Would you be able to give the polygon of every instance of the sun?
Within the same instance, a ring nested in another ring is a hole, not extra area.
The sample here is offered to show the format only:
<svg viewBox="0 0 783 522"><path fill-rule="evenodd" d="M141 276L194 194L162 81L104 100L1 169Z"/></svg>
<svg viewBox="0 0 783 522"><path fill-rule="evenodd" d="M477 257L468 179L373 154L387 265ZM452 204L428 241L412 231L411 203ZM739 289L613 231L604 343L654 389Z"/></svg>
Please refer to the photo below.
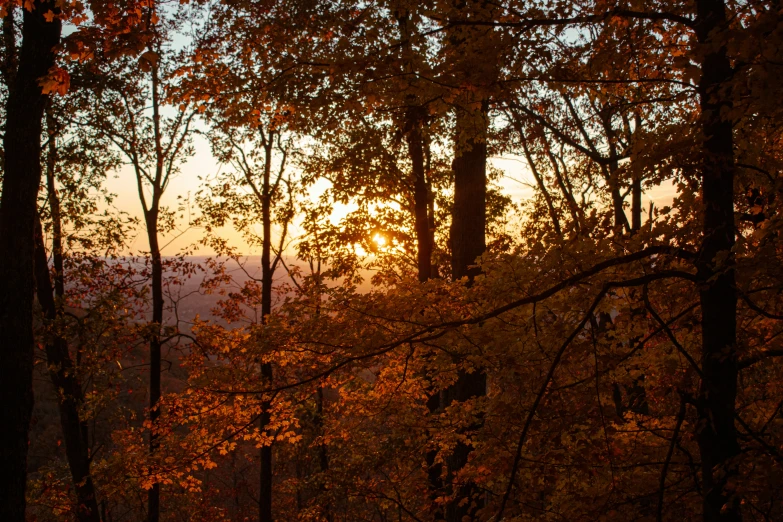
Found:
<svg viewBox="0 0 783 522"><path fill-rule="evenodd" d="M373 241L375 242L378 247L383 247L386 245L387 241L385 237L380 234L375 234L374 238L373 236Z"/></svg>

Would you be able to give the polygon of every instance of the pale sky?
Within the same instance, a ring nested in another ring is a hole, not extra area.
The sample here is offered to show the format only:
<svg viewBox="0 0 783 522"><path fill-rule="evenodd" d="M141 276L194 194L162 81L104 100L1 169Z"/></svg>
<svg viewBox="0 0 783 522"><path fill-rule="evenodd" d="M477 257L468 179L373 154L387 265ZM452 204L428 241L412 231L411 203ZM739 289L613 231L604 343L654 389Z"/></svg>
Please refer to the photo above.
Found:
<svg viewBox="0 0 783 522"><path fill-rule="evenodd" d="M177 196L193 196L200 188L199 184L205 179L216 174L221 167L212 154L208 143L203 136L194 135L195 154L181 167L181 173L171 180L163 199L163 204L173 207L178 205ZM492 165L505 173L501 185L504 191L517 203L533 197L535 181L524 160L517 157L494 157L490 159ZM134 216L141 217L141 207L138 197L135 178L132 170L129 166L125 166L108 180L107 188L118 196L113 205L119 210L124 211ZM164 238L162 242L164 255L175 255L197 243L203 235L203 231L196 228L187 229L184 222L180 228L181 234L172 234ZM658 188L651 193L644 193L643 205L646 210L651 199L658 209L665 205L670 205L675 194L675 186L667 184ZM230 244L246 255L257 255L258 253L248 249L240 235L229 226L221 230L221 235L229 240ZM135 236L130 242L129 251L123 254L139 254L147 250L147 241L142 229L137 231ZM348 212L348 208L337 205L331 219L336 222ZM200 255L215 255L211 249L202 246L193 254ZM315 185L313 197L319 195L326 187L325 182ZM291 233L296 236L296 229Z"/></svg>

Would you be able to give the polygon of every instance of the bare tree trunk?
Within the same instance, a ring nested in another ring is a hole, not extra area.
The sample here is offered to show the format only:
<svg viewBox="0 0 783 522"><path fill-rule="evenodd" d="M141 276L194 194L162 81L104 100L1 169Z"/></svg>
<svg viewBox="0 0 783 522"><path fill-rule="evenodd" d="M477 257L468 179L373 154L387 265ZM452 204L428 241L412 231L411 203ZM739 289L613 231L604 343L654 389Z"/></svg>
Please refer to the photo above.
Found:
<svg viewBox="0 0 783 522"><path fill-rule="evenodd" d="M642 187L643 175L643 171L632 159L631 168L631 175L632 181L631 185L632 197L632 206L631 204L632 217L631 230L632 234L638 232L641 228L642 215L643 211L642 204L642 198L643 192ZM625 128L629 129L628 134L627 142L630 146L634 141L636 133L639 133L642 126L642 119L641 115L638 111L634 113L634 128L633 132L630 131L630 120L623 120L628 122Z"/></svg>
<svg viewBox="0 0 783 522"><path fill-rule="evenodd" d="M161 328L163 320L163 274L161 253L159 243L159 220L160 202L164 188L164 167L165 155L163 150L160 108L160 91L159 67L156 62L151 69L152 112L156 165L150 208L145 210L145 217L151 261L151 272L152 312L149 348L150 354L149 414L150 426L149 449L152 456L158 449L157 421L160 416L160 400L162 396L161 375ZM148 522L159 522L160 518L161 483L154 482L148 493ZM150 21L155 7L151 6L149 10ZM149 50L154 51L151 44ZM147 27L152 27L149 21Z"/></svg>
<svg viewBox="0 0 783 522"><path fill-rule="evenodd" d="M408 119L410 128L407 134L407 140L414 180L414 208L415 228L417 243L417 264L419 281L423 282L431 278L432 262L432 232L430 228L429 203L430 193L425 170L425 158L421 128L421 119L412 113Z"/></svg>
<svg viewBox="0 0 783 522"><path fill-rule="evenodd" d="M430 190L427 180L425 153L425 146L422 134L425 113L424 108L420 106L415 93L406 95L406 101L408 108L405 114L403 129L408 148L409 158L411 162L414 186L414 217L417 246L417 262L418 278L421 283L431 278L432 265L433 235L431 228L433 219L430 213ZM413 50L410 42L412 34L409 11L395 12L400 34L403 64L403 69L406 74L411 74L415 72L412 57Z"/></svg>
<svg viewBox="0 0 783 522"><path fill-rule="evenodd" d="M634 233L641 229L642 205L642 180L640 172L634 172L632 180L632 215L631 232Z"/></svg>
<svg viewBox="0 0 783 522"><path fill-rule="evenodd" d="M32 381L34 340L33 335L34 259L36 201L41 175L41 145L42 117L49 96L44 95L38 82L54 63L53 49L60 41L61 23L56 17L50 22L45 21L44 14L50 11L60 14L55 1L32 1L32 9L23 11L22 45L17 68L10 85L6 108L6 122L4 140L5 159L0 216L0 332L3 363L0 367L0 419L4 428L0 437L0 521L21 522L25 519L25 500L29 427L33 403Z"/></svg>
<svg viewBox="0 0 783 522"><path fill-rule="evenodd" d="M153 209L146 213L146 222L151 260L151 276L152 306L151 329L149 345L150 357L149 410L149 418L151 425L149 444L150 454L154 454L159 446L158 436L156 432L157 422L161 412L159 402L162 396L161 377L161 343L160 330L163 319L162 262L158 236L158 210L156 204ZM160 518L160 484L155 481L148 493L148 522L158 522Z"/></svg>
<svg viewBox="0 0 783 522"><path fill-rule="evenodd" d="M701 110L700 119L702 145L702 191L704 207L703 239L697 263L698 274L704 282L700 290L702 317L702 380L698 401L699 427L697 438L701 456L704 487L704 521L741 521L740 503L730 486L739 466L733 459L740 452L734 420L738 378L735 273L731 250L735 241L734 208L734 163L732 123L725 115L731 105L724 90L733 73L724 45L714 40L726 37L718 32L727 26L724 0L699 0L697 4L696 31L699 42L707 51L702 60L702 74L699 85Z"/></svg>
<svg viewBox="0 0 783 522"><path fill-rule="evenodd" d="M273 280L271 261L271 188L270 184L271 172L272 150L274 139L274 134L271 130L265 145L265 160L263 176L262 201L262 216L263 238L261 263L262 267L262 301L261 306L262 324L265 324L268 316L271 312L271 303ZM260 452L260 481L259 522L272 522L272 500L273 488L272 447L270 443L261 447ZM271 402L265 399L262 403L262 413L260 419L260 427L262 431L268 428L270 420L270 414ZM271 384L273 376L271 363L261 363L261 370L262 383Z"/></svg>
<svg viewBox="0 0 783 522"><path fill-rule="evenodd" d="M614 219L614 229L616 234L622 235L624 231L630 231L631 228L628 222L624 209L624 199L620 190L618 172L619 167L616 159L611 159L608 166L604 165L601 166L604 172L604 176L608 186L612 200L613 213Z"/></svg>
<svg viewBox="0 0 783 522"><path fill-rule="evenodd" d="M580 208L574 197L569 183L567 183L568 179L563 176L568 174L562 172L555 156L547 146L546 153L550 160L557 184L565 200L573 221L575 229L578 233L581 229L581 223Z"/></svg>

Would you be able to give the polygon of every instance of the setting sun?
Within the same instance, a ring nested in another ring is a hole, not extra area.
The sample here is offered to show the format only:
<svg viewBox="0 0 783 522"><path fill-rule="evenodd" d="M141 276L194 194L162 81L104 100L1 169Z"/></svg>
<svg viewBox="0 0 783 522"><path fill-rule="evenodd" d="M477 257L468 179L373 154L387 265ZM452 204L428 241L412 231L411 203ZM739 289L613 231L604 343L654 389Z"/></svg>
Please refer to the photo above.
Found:
<svg viewBox="0 0 783 522"><path fill-rule="evenodd" d="M375 242L378 247L382 247L386 246L387 242L386 238L380 234L375 234L374 238L373 236L373 241Z"/></svg>

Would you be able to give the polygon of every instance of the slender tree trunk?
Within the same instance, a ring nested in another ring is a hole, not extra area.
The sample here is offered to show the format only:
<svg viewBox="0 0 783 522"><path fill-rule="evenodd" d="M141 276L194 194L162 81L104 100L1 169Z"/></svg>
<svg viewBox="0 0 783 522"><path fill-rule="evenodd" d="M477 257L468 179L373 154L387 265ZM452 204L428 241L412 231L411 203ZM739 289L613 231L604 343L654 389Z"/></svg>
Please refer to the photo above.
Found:
<svg viewBox="0 0 783 522"><path fill-rule="evenodd" d="M89 443L87 437L86 424L81 419L79 409L83 400L82 390L69 352L67 340L56 332L48 332L45 348L51 381L58 394L58 405L66 454L74 485L78 504L75 510L77 519L82 522L99 522L100 518L94 486L90 474ZM62 305L59 301L64 297L64 272L60 202L55 185L56 141L53 131L54 119L47 113L47 127L50 131L46 171L48 199L53 224L52 245L53 262L55 270L54 286L51 281L40 220L36 220L35 271L37 296L45 317L46 325L52 325L62 314Z"/></svg>
<svg viewBox="0 0 783 522"><path fill-rule="evenodd" d="M735 275L731 250L735 241L734 208L734 164L732 123L725 115L731 104L724 90L733 73L724 44L719 41L726 36L716 33L727 26L724 1L720 0L698 0L696 32L699 42L705 50L699 87L701 109L700 120L702 145L702 193L704 208L703 238L697 264L698 273L704 282L700 290L702 317L702 379L698 407L699 417L697 439L701 456L704 487L704 521L736 522L741 520L740 504L731 486L739 465L733 460L740 452L734 418L738 378Z"/></svg>
<svg viewBox="0 0 783 522"><path fill-rule="evenodd" d="M434 204L432 200L431 187L427 179L427 173L429 169L428 150L421 133L421 123L418 117L411 115L408 120L411 127L407 135L408 148L414 177L414 207L415 229L417 241L417 258L418 280L423 283L433 277L432 255L434 246ZM430 495L434 501L443 485L441 478L441 467L434 464L438 451L430 448L425 455L427 466L430 488ZM426 404L430 414L434 414L440 409L440 392L430 383L428 400ZM441 516L436 507L435 512L436 518Z"/></svg>
<svg viewBox="0 0 783 522"><path fill-rule="evenodd" d="M520 135L524 153L530 167L531 171L544 198L555 232L558 237L562 236L562 232L558 216L553 204L551 196L537 167L528 145L527 140L520 125L515 120L515 126Z"/></svg>
<svg viewBox="0 0 783 522"><path fill-rule="evenodd" d="M321 435L325 433L324 422L324 390L322 386L318 386L316 396L316 428ZM318 450L319 462L319 467L323 477L329 471L329 461L327 448L326 444L322 442L319 446ZM325 522L332 522L333 518L331 511L330 503L326 502L322 507L323 514ZM320 488L322 492L326 491L325 485L322 479L320 484Z"/></svg>
<svg viewBox="0 0 783 522"><path fill-rule="evenodd" d="M632 180L632 215L631 232L634 233L641 229L642 205L642 183L641 172L634 172Z"/></svg>
<svg viewBox="0 0 783 522"><path fill-rule="evenodd" d="M149 441L149 450L151 455L155 453L159 446L158 436L156 432L157 422L160 416L160 407L159 402L162 396L161 377L161 343L160 330L163 319L163 309L164 305L162 283L162 259L159 245L158 230L158 205L154 204L152 210L146 213L146 222L151 260L151 274L152 310L150 338L149 346L150 364L149 401L149 418L151 425ZM148 522L158 522L160 518L160 484L155 481L148 493Z"/></svg>
<svg viewBox="0 0 783 522"><path fill-rule="evenodd" d="M316 419L317 417L316 425L322 433L324 422L323 423L324 416L324 390L322 386L317 387L316 400ZM321 444L319 447L319 464L321 472L326 472L329 468L328 455L325 444Z"/></svg>
<svg viewBox="0 0 783 522"><path fill-rule="evenodd" d="M552 198L545 184L544 179L538 169L534 158L530 150L527 138L520 120L511 113L510 118L513 126L519 135L520 139L527 162L545 201L549 215L558 238L562 236L562 231L557 213L554 207ZM553 168L557 169L557 178L559 178L559 171L550 151L548 151ZM569 195L560 181L561 189L567 200ZM574 215L575 225L578 229L577 215ZM568 202L570 207L570 200Z"/></svg>
<svg viewBox="0 0 783 522"><path fill-rule="evenodd" d="M415 229L417 241L417 257L418 279L421 283L433 277L432 256L434 241L434 212L430 186L426 176L428 169L426 158L425 145L422 137L420 120L411 114L408 119L410 127L407 137L408 147L414 178L414 207ZM438 449L429 449L425 456L430 488L430 495L433 500L437 497L443 486L441 478L441 467L435 464ZM440 392L430 382L428 399L426 404L430 414L434 414L440 409ZM436 518L443 518L436 505L434 512Z"/></svg>
<svg viewBox="0 0 783 522"><path fill-rule="evenodd" d="M434 244L434 204L427 176L429 169L429 145L424 141L422 133L423 108L419 104L415 92L406 96L406 101L409 107L405 116L404 131L412 170L414 185L414 217L417 246L417 274L419 282L425 282L433 276L432 255ZM404 64L403 70L407 75L415 72L413 65L413 49L410 42L411 38L410 13L406 10L396 14L399 28ZM438 453L437 449L431 448L425 454L434 518L442 519L439 507L434 501L442 490L441 467L434 463ZM430 383L428 387L428 397L426 405L430 414L436 414L440 407L440 392Z"/></svg>
<svg viewBox="0 0 783 522"><path fill-rule="evenodd" d="M0 420L4 428L0 432L0 521L21 522L25 519L25 500L29 427L33 403L32 379L34 338L33 332L34 260L36 201L41 175L41 144L42 118L48 96L44 95L38 82L54 63L53 49L60 41L61 23L57 18L47 23L43 15L51 10L58 15L59 9L54 1L34 1L30 12L24 9L21 50L17 68L7 98L4 143L5 159L0 216L0 332L3 363L0 368Z"/></svg>
<svg viewBox="0 0 783 522"><path fill-rule="evenodd" d="M602 165L605 178L609 188L612 200L614 221L614 229L616 234L622 235L624 231L630 231L631 228L628 222L624 209L624 199L621 193L619 185L619 178L618 173L619 167L616 159L612 159L607 167Z"/></svg>
<svg viewBox="0 0 783 522"><path fill-rule="evenodd" d="M270 131L265 147L265 158L262 197L262 216L263 238L261 263L262 267L262 301L261 306L262 324L265 324L268 316L271 312L271 305L273 278L271 263L271 189L270 185L272 152L274 133ZM272 445L268 444L260 447L260 481L259 522L272 522L272 500L273 488ZM270 414L271 402L265 399L262 403L262 413L260 419L260 429L263 431L267 429L270 421ZM262 381L265 385L271 384L273 376L273 369L270 363L266 362L261 364L261 373Z"/></svg>
<svg viewBox="0 0 783 522"><path fill-rule="evenodd" d="M642 204L642 198L643 192L642 188L643 172L636 163L631 163L632 175L632 220L631 229L632 233L638 232L641 228L642 216L643 211ZM634 138L634 134L639 133L642 126L642 118L640 112L634 113L634 132L629 134L628 143L633 143ZM630 123L627 125L630 127Z"/></svg>
<svg viewBox="0 0 783 522"><path fill-rule="evenodd" d="M564 179L564 174L561 170L556 157L547 146L546 153L550 160L557 184L566 202L574 224L575 229L578 233L581 229L581 223L580 208L574 197L573 193L567 178Z"/></svg>
<svg viewBox="0 0 783 522"><path fill-rule="evenodd" d="M47 185L47 199L49 204L53 228L52 241L52 250L53 262L55 270L54 285L55 296L60 297L64 296L64 265L62 219L60 202L56 187L55 172L57 157L57 146L54 128L56 124L54 117L47 111L46 118L49 132L46 175Z"/></svg>
<svg viewBox="0 0 783 522"><path fill-rule="evenodd" d="M408 108L406 112L403 129L408 148L409 158L411 162L414 185L414 217L417 246L417 262L418 278L421 283L431 278L432 264L433 236L431 228L430 203L430 189L427 182L425 154L425 146L422 134L422 127L424 123L424 108L420 106L415 93L410 93L405 97ZM414 52L410 42L412 34L410 22L410 13L406 10L395 14L400 32L403 66L403 71L407 74L413 74L415 70L413 56Z"/></svg>
<svg viewBox="0 0 783 522"><path fill-rule="evenodd" d="M418 280L423 283L432 277L432 257L434 238L434 219L429 185L426 178L425 155L420 123L417 119L409 119L411 127L407 136L408 147L414 178L414 207L415 229L417 241L417 258ZM441 473L441 467L435 465L437 449L430 449L425 456L428 472L431 495L434 499L442 488ZM432 386L427 402L428 411L432 414L436 413L440 406L440 392ZM436 518L440 516L436 508Z"/></svg>
<svg viewBox="0 0 783 522"><path fill-rule="evenodd" d="M614 226L616 235L625 232L631 232L632 228L628 221L624 208L624 197L621 192L621 185L616 132L612 125L610 113L602 111L601 120L608 143L608 165L602 166L611 195L613 203L614 215Z"/></svg>
<svg viewBox="0 0 783 522"><path fill-rule="evenodd" d="M154 454L159 446L158 436L156 432L158 419L160 415L160 400L162 395L161 376L161 328L163 320L163 274L161 253L159 243L159 222L160 202L165 186L164 181L164 170L165 154L163 150L160 108L160 88L159 67L156 62L151 68L152 115L156 164L151 200L149 209L145 209L145 217L151 260L151 272L152 311L149 350L150 361L149 410L150 430L149 447L150 455ZM148 493L148 522L160 522L161 489L160 483L154 482ZM151 21L156 5L151 4L148 14L148 27L154 34L155 30ZM144 198L140 187L140 197L143 204ZM154 52L153 43L147 49Z"/></svg>
<svg viewBox="0 0 783 522"><path fill-rule="evenodd" d="M272 448L271 444L261 446L260 453L260 460L261 462L260 473L259 522L272 522L272 490L273 483ZM263 412L260 418L260 423L263 430L267 429L270 421L269 409L272 404L268 401L263 401L262 406ZM272 367L270 363L262 363L261 370L262 381L266 383L270 383L272 379Z"/></svg>
<svg viewBox="0 0 783 522"><path fill-rule="evenodd" d="M54 331L48 335L45 347L50 378L58 396L58 407L66 455L76 494L77 504L75 511L77 519L81 522L101 522L94 487L90 473L90 460L88 444L84 437L83 424L80 418L79 410L82 400L82 393L68 349L67 341ZM37 222L35 265L37 295L48 325L52 325L59 316L58 309L50 278L46 252L40 222Z"/></svg>
<svg viewBox="0 0 783 522"><path fill-rule="evenodd" d="M415 229L417 241L417 264L419 281L423 282L431 278L432 262L432 234L430 228L429 203L430 196L425 169L425 158L421 128L421 121L417 116L411 115L408 119L410 127L407 136L408 149L411 162L414 181L414 207Z"/></svg>

